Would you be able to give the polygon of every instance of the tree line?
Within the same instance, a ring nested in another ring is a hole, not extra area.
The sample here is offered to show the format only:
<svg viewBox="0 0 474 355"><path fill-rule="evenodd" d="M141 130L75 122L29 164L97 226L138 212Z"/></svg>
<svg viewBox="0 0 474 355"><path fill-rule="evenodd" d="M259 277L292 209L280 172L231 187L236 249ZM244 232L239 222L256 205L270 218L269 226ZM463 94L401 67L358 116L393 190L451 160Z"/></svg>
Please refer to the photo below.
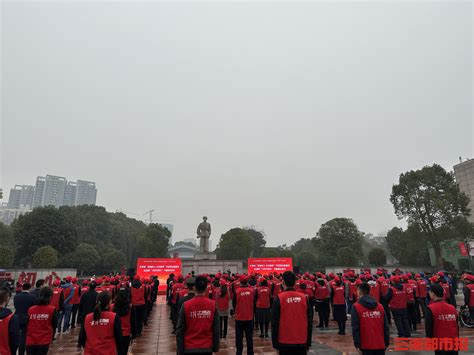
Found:
<svg viewBox="0 0 474 355"><path fill-rule="evenodd" d="M107 212L104 207L85 205L72 207L63 206L58 209L52 206L38 207L16 219L9 227L0 223L0 267L18 266L23 267L72 267L85 274L118 271L125 267L136 264L137 257L167 257L167 250L171 233L168 229L158 224L151 224L147 225L140 221L128 217L122 213Z"/></svg>

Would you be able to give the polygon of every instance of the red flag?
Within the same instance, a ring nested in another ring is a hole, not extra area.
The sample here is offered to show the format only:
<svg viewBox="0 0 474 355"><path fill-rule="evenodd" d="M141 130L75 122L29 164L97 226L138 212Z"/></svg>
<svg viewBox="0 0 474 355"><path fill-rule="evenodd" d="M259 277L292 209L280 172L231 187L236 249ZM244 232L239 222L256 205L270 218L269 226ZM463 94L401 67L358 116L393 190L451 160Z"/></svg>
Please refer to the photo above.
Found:
<svg viewBox="0 0 474 355"><path fill-rule="evenodd" d="M459 242L458 244L460 252L461 255L464 256L468 256L468 252L466 246L464 242Z"/></svg>

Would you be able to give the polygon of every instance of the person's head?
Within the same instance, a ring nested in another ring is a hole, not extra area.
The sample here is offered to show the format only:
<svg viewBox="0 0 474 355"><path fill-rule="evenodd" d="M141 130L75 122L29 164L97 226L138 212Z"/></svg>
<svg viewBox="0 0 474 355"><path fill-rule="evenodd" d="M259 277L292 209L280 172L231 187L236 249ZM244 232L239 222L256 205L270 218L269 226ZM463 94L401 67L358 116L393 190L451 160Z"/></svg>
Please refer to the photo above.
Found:
<svg viewBox="0 0 474 355"><path fill-rule="evenodd" d="M443 298L444 289L443 288L440 284L436 283L435 283L430 286L430 290L429 294L431 299L434 300L438 300Z"/></svg>
<svg viewBox="0 0 474 355"><path fill-rule="evenodd" d="M294 288L296 281L296 276L293 272L289 271L285 271L283 274L283 285L285 289L288 288Z"/></svg>
<svg viewBox="0 0 474 355"><path fill-rule="evenodd" d="M207 220L207 216L203 216L203 221L206 222Z"/></svg>
<svg viewBox="0 0 474 355"><path fill-rule="evenodd" d="M89 284L89 289L91 290L95 290L97 286L97 283L95 281L91 281Z"/></svg>
<svg viewBox="0 0 474 355"><path fill-rule="evenodd" d="M53 294L53 290L49 286L45 286L41 288L38 298L37 303L37 305L48 305L50 302Z"/></svg>
<svg viewBox="0 0 474 355"><path fill-rule="evenodd" d="M206 277L202 276L198 276L195 280L195 288L196 294L200 295L204 294L207 288L208 281Z"/></svg>
<svg viewBox="0 0 474 355"><path fill-rule="evenodd" d="M186 286L189 291L194 291L195 285L195 281L197 280L193 277L190 277L186 279Z"/></svg>
<svg viewBox="0 0 474 355"><path fill-rule="evenodd" d="M27 291L31 289L31 284L29 282L25 282L22 286L22 290L25 291Z"/></svg>
<svg viewBox="0 0 474 355"><path fill-rule="evenodd" d="M45 285L45 281L44 279L40 279L36 281L35 286L37 288L41 288Z"/></svg>
<svg viewBox="0 0 474 355"><path fill-rule="evenodd" d="M111 299L109 292L103 291L105 292L102 292L98 295L96 305L94 310L93 317L94 321L98 321L99 320L101 316L101 312L109 309L109 307Z"/></svg>
<svg viewBox="0 0 474 355"><path fill-rule="evenodd" d="M260 285L263 286L268 286L268 282L267 279L263 278L260 282Z"/></svg>
<svg viewBox="0 0 474 355"><path fill-rule="evenodd" d="M362 282L362 283L358 285L358 294L359 298L363 296L369 295L370 293L370 285L366 282Z"/></svg>
<svg viewBox="0 0 474 355"><path fill-rule="evenodd" d="M125 287L121 287L117 293L115 297L114 307L113 311L119 315L121 317L126 316L130 311L130 303L129 294L126 289Z"/></svg>
<svg viewBox="0 0 474 355"><path fill-rule="evenodd" d="M8 305L10 297L10 291L6 286L2 285L0 288L0 308L4 308Z"/></svg>

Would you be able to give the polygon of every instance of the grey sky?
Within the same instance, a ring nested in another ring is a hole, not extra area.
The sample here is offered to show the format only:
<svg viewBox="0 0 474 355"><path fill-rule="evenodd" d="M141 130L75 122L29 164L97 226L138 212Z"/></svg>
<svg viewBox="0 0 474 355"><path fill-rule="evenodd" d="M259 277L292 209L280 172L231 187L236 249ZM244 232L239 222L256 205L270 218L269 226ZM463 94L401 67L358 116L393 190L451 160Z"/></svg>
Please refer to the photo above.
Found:
<svg viewBox="0 0 474 355"><path fill-rule="evenodd" d="M98 203L110 210L121 209L139 214L155 208L159 220L172 220L177 240L193 236L202 216L207 215L213 227L213 247L221 234L233 226L254 225L266 231L269 246L292 242L302 237L313 237L321 224L334 217L352 217L364 232L379 233L399 223L388 200L391 188L401 172L437 162L450 169L459 156L472 157L472 2L330 2L235 3L93 2L6 2L2 6L2 85L1 186L7 191L16 183L33 184L37 175L50 174L95 181L98 186Z"/></svg>

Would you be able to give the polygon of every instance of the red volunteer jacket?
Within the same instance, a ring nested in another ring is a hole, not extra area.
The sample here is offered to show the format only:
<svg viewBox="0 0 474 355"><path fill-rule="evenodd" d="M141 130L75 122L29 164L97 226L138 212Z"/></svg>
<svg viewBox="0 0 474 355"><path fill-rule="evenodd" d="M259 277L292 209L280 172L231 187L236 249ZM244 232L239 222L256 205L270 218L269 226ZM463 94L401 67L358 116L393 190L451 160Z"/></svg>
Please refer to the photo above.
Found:
<svg viewBox="0 0 474 355"><path fill-rule="evenodd" d="M145 305L146 288L142 285L138 288L132 286L131 289L131 297L132 305L135 306Z"/></svg>
<svg viewBox="0 0 474 355"><path fill-rule="evenodd" d="M315 292L315 298L318 300L324 300L329 298L330 296L330 291L328 286L326 282L324 285L321 285L317 284Z"/></svg>
<svg viewBox="0 0 474 355"><path fill-rule="evenodd" d="M216 310L216 302L205 296L201 296L197 295L183 304L185 317L185 323L184 346L185 350L202 349L213 349L213 322Z"/></svg>
<svg viewBox="0 0 474 355"><path fill-rule="evenodd" d="M474 307L474 284L467 284L466 286L468 289L470 293L469 302L468 307Z"/></svg>
<svg viewBox="0 0 474 355"><path fill-rule="evenodd" d="M254 294L252 289L248 287L239 287L235 293L235 320L246 321L253 320L253 302Z"/></svg>
<svg viewBox="0 0 474 355"><path fill-rule="evenodd" d="M53 293L52 297L50 301L50 305L54 306L56 310L59 310L60 308L60 298L62 293L63 295L63 289L58 287L59 288L54 287L56 288L53 288Z"/></svg>
<svg viewBox="0 0 474 355"><path fill-rule="evenodd" d="M365 350L381 350L385 349L384 328L384 319L385 315L384 308L378 303L375 309L370 309L359 303L355 303L354 306L358 315L360 330L360 349Z"/></svg>
<svg viewBox="0 0 474 355"><path fill-rule="evenodd" d="M259 309L266 308L270 308L270 288L267 286L262 286L257 288L257 297L256 308L261 308Z"/></svg>
<svg viewBox="0 0 474 355"><path fill-rule="evenodd" d="M53 338L53 319L55 308L53 305L37 305L31 307L28 311L28 318L27 329L26 344L27 346L34 345L49 345Z"/></svg>
<svg viewBox="0 0 474 355"><path fill-rule="evenodd" d="M97 321L93 321L93 313L86 315L84 325L84 330L87 337L84 351L84 355L116 355L117 351L114 333L114 326L115 318L118 317L114 312L106 311L101 313L101 318Z"/></svg>
<svg viewBox="0 0 474 355"><path fill-rule="evenodd" d="M9 327L10 321L12 318L14 314L13 313L0 320L0 354L5 354L10 355L11 353L10 348Z"/></svg>
<svg viewBox="0 0 474 355"><path fill-rule="evenodd" d="M332 286L333 290L333 304L336 305L340 305L345 304L345 289L344 285L336 286L338 285L334 285Z"/></svg>
<svg viewBox="0 0 474 355"><path fill-rule="evenodd" d="M422 279L421 279L417 281L418 289L418 293L420 298L426 298L427 296L427 286L426 282Z"/></svg>
<svg viewBox="0 0 474 355"><path fill-rule="evenodd" d="M230 306L229 304L230 298L229 291L227 291L225 295L222 298L221 295L221 290L219 289L218 288L215 294L215 300L217 305L217 309L220 311L225 311L229 310Z"/></svg>
<svg viewBox="0 0 474 355"><path fill-rule="evenodd" d="M307 344L307 324L308 320L307 315L307 296L297 291L290 290L280 293L278 296L280 304L280 316L278 326L279 326L278 337L278 344L299 345Z"/></svg>
<svg viewBox="0 0 474 355"><path fill-rule="evenodd" d="M453 339L459 337L458 322L458 316L455 307L443 301L433 302L427 306L431 310L433 317L433 338L449 338ZM441 350L450 350L448 349L438 349ZM440 340L439 342L440 346L442 343Z"/></svg>
<svg viewBox="0 0 474 355"><path fill-rule="evenodd" d="M406 309L407 307L407 294L405 288L403 288L400 290L394 287L389 287L392 291L392 297L390 301L389 306L391 309Z"/></svg>

